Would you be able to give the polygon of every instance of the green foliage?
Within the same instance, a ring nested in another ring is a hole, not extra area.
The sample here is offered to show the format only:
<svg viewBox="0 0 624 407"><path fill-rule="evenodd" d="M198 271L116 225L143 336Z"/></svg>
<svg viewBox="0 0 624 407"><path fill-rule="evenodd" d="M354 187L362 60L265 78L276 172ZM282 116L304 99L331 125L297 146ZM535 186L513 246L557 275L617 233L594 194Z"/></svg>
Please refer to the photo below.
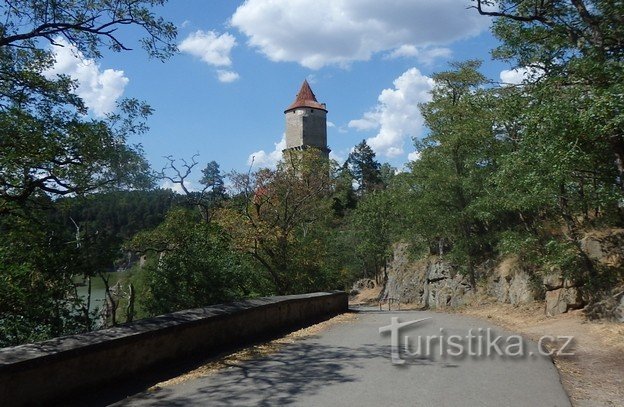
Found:
<svg viewBox="0 0 624 407"><path fill-rule="evenodd" d="M357 203L357 195L353 185L353 176L350 171L347 163L345 162L343 166L338 169L336 173L334 193L332 197L332 208L336 216L340 217L344 217L347 213L355 208Z"/></svg>
<svg viewBox="0 0 624 407"><path fill-rule="evenodd" d="M175 26L152 14L153 7L164 4L161 0L117 1L94 0L37 2L18 0L4 3L0 8L0 145L0 335L0 346L92 329L94 315L77 295L73 277L85 273L96 273L114 256L115 234L89 235L62 225L68 219L55 212L59 208L58 198L65 196L83 197L90 194L113 190L151 187L152 180L140 146L130 145L127 138L146 132L145 119L153 112L148 105L133 99L122 100L115 112L103 118L90 118L83 102L75 93L77 84L66 76L49 77L49 70L55 62L51 46L65 41L90 58L99 58L102 45L116 51L128 49L121 41L119 28L135 26L148 34L142 43L150 56L165 58L175 51Z"/></svg>
<svg viewBox="0 0 624 407"><path fill-rule="evenodd" d="M588 229L624 225L624 176L624 35L622 2L603 0L540 2L524 0L474 0L479 12L496 17L492 30L501 42L493 55L528 70L531 75L519 86L491 84L481 73L478 60L458 63L435 75L431 101L420 106L429 133L415 143L420 156L401 174L387 164L380 165L366 140L358 144L340 169L314 149L290 154L274 170L264 169L248 174L231 174L236 193L228 198L219 166L214 160L202 170L201 191L190 191L185 182L198 162L171 159L160 175L184 189L184 197L163 191L110 192L153 186L140 146L128 145L127 138L144 132L152 108L136 100L122 101L117 112L99 120L88 116L83 102L74 94L76 84L66 77L50 78L43 73L55 63L47 44L66 39L88 57L99 58L102 45L117 51L127 48L110 28L131 24L148 34L142 43L152 57L163 58L174 52L174 27L151 13L163 0L116 1L118 14L111 14L108 0L48 2L13 1L0 8L0 87L0 320L0 347L95 328L95 315L78 295L72 279L78 275L95 275L110 269L124 239L126 249L146 255L147 263L123 283L137 288L137 316L146 316L260 295L297 293L342 288L361 276L383 279L393 243L407 240L418 254L435 253L449 257L475 285L478 262L496 256L517 255L539 285L541 274L559 269L568 278L584 282L589 289L600 293L624 279L624 272L597 265L582 251L582 238ZM117 312L123 314L127 305L121 298Z"/></svg>
<svg viewBox="0 0 624 407"><path fill-rule="evenodd" d="M185 204L184 198L168 190L159 189L148 191L119 191L88 196L83 198L64 198L56 201L52 218L65 227L68 232L76 232L76 224L80 228L79 235L85 244L100 244L98 252L108 257L97 262L103 270L113 271L114 262L121 257L121 247L123 242L131 238L140 231L154 228L164 221L166 213L171 207Z"/></svg>
<svg viewBox="0 0 624 407"><path fill-rule="evenodd" d="M379 273L386 270L391 254L391 246L394 237L393 232L399 225L399 216L392 192L388 190L372 192L363 198L348 219L349 237L352 244L352 254L354 258L352 262L356 267L354 276L373 278L380 277Z"/></svg>
<svg viewBox="0 0 624 407"><path fill-rule="evenodd" d="M57 0L53 2L35 2L27 0L13 0L0 8L1 22L0 29L0 47L16 47L17 49L36 50L40 45L39 41L46 41L52 44L61 37L78 47L78 49L90 58L101 58L101 46L116 51L129 50L118 35L117 29L123 26L134 26L142 29L147 36L139 42L150 56L162 59L169 57L177 50L174 43L176 32L175 26L154 14L153 9L164 4L167 0L116 0L113 4L108 0Z"/></svg>
<svg viewBox="0 0 624 407"><path fill-rule="evenodd" d="M496 154L499 149L499 142L493 133L492 102L491 96L482 87L486 80L478 71L480 63L476 61L470 61L452 65L454 70L434 74L435 85L430 102L420 107L430 133L422 140L415 143L421 157L410 164L411 172L404 187L410 188L406 195L411 197L412 208L407 208L412 214L412 232L419 240L431 245L451 245L451 255L468 275L474 278L474 265L479 255L489 249L488 216L481 206L479 200L483 193L488 179L496 168Z"/></svg>
<svg viewBox="0 0 624 407"><path fill-rule="evenodd" d="M532 76L519 87L497 90L501 103L495 114L501 139L509 146L499 158L500 167L492 178L490 210L497 205L501 210L496 214L513 213L519 222L509 228L515 233L534 235L536 244L532 247L518 246L547 270L553 266L591 285L605 276L602 267L591 261L583 251L580 242L586 229L621 225L624 219L621 204L624 194L624 122L622 94L623 73L622 56L624 52L621 19L624 9L622 3L604 0L548 2L541 5L531 1L504 0L500 1L477 1L477 5L488 4L497 6L500 12L480 12L498 17L494 22L493 32L502 42L493 55L523 67L531 67ZM507 236L502 236L501 245L508 246ZM605 273L618 276L617 269Z"/></svg>
<svg viewBox="0 0 624 407"><path fill-rule="evenodd" d="M59 196L71 194L85 194L93 191L129 187L148 187L151 182L148 176L148 167L139 148L126 145L126 140L129 135L125 130L116 127L111 120L84 120L79 113L66 110L55 112L44 111L38 114L16 108L0 109L0 127L3 131L0 141L0 214L31 207L38 202L35 198L44 194ZM126 111L127 117L135 112Z"/></svg>
<svg viewBox="0 0 624 407"><path fill-rule="evenodd" d="M148 34L143 44L150 55L163 58L172 54L175 49L175 29L172 24L154 16L151 7L165 3L153 0L139 1L118 1L114 8L106 1L62 1L48 2L13 1L1 7L0 42L0 120L0 215L29 208L39 201L35 198L45 195L58 196L89 193L108 189L149 186L148 168L140 147L126 144L128 137L146 132L145 120L151 113L149 106L134 99L120 101L117 112L103 119L92 119L87 116L84 104L74 93L76 84L66 77L48 78L45 71L54 64L53 52L46 45L54 45L62 38L89 57L100 58L100 45L118 51L126 49L116 30L121 26L138 26Z"/></svg>
<svg viewBox="0 0 624 407"><path fill-rule="evenodd" d="M332 164L315 148L292 154L279 164L277 170L261 169L251 174L234 174L233 181L240 199L235 199L218 213L217 221L229 234L238 250L251 256L272 282L274 291L280 294L300 293L335 288L336 283L327 276L338 272L331 267L329 229L332 219L332 192L334 178Z"/></svg>
<svg viewBox="0 0 624 407"><path fill-rule="evenodd" d="M603 163L596 173L595 178L612 177L606 166L611 165L611 173L617 172L616 186L620 189L620 197L624 188L624 130L622 114L622 98L624 38L621 21L624 7L621 3L607 0L596 0L572 2L564 1L537 7L530 1L507 0L493 2L505 11L501 18L495 19L493 31L502 43L495 51L495 56L515 62L520 66L534 67L536 77L530 82L535 82L526 93L531 102L528 106L532 109L525 116L538 120L537 114L544 118L547 126L538 132L543 136L563 138L568 144L554 145L552 149L564 154L575 147L580 153L581 159L587 154L590 161L593 155L603 154Z"/></svg>
<svg viewBox="0 0 624 407"><path fill-rule="evenodd" d="M217 225L201 221L200 216L196 212L182 209L175 209L168 213L166 220L154 230L138 234L129 245L131 249L152 254L155 258L143 269L140 284L137 288L141 305L148 315L156 315L183 309L200 307L263 294L267 292L267 283L253 271L248 260L231 249L230 240Z"/></svg>
<svg viewBox="0 0 624 407"><path fill-rule="evenodd" d="M349 155L346 164L357 185L357 190L361 196L365 193L382 187L382 181L381 166L376 159L376 154L366 142L366 140L362 140Z"/></svg>
<svg viewBox="0 0 624 407"><path fill-rule="evenodd" d="M121 244L140 230L156 227L164 218L165 213L175 199L170 191L152 191L124 191L90 196L86 198L64 198L55 202L46 201L41 206L49 209L39 209L28 217L8 214L0 218L1 289L0 296L3 305L0 310L0 335L2 344L17 344L91 329L101 326L96 309L77 293L75 283L77 276L90 277L97 283L101 274L115 269L115 262L122 257Z"/></svg>
<svg viewBox="0 0 624 407"><path fill-rule="evenodd" d="M211 200L221 200L225 198L226 192L223 176L220 171L219 164L215 161L210 161L202 171L203 176L200 181L200 183L208 188L212 194Z"/></svg>
<svg viewBox="0 0 624 407"><path fill-rule="evenodd" d="M71 278L81 265L80 256L74 245L68 245L66 240L71 238L58 226L43 219L38 221L14 217L4 217L0 223L0 347L16 345L24 342L44 339L80 331L89 326L82 313L83 302L75 295L75 288Z"/></svg>

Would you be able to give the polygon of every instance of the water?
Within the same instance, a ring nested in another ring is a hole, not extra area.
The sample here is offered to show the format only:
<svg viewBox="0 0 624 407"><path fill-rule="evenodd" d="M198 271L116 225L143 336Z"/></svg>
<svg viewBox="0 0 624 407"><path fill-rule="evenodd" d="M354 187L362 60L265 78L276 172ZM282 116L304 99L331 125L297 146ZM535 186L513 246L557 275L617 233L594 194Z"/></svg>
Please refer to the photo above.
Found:
<svg viewBox="0 0 624 407"><path fill-rule="evenodd" d="M91 277L91 300L89 308L90 311L94 311L96 308L100 310L103 308L106 300L106 295L105 284L100 276ZM111 272L103 273L106 278L108 278L109 286L111 289L119 280L126 280L133 274L128 270L127 271ZM77 289L78 295L86 301L88 296L88 288L87 281L83 276L78 276L73 280L77 285Z"/></svg>

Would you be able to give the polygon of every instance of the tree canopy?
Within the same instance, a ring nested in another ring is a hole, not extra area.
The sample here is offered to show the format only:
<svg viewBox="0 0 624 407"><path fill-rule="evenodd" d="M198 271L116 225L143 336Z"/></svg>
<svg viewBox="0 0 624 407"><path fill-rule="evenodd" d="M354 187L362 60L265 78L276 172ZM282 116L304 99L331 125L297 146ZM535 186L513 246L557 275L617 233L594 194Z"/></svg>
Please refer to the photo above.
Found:
<svg viewBox="0 0 624 407"><path fill-rule="evenodd" d="M55 62L54 47L71 46L88 58L100 58L103 46L117 52L131 49L123 40L125 29L138 28L147 34L141 43L150 57L166 58L175 51L175 26L154 14L154 8L165 3L161 1L55 0L46 2L11 0L0 5L0 161L0 277L2 281L0 320L0 346L92 329L93 325L90 311L78 294L73 279L80 274L92 275L105 267L115 246L105 235L85 235L78 224L76 233L57 217L61 196L80 198L94 193L135 188L150 188L153 184L148 164L139 145L129 145L128 137L147 132L146 119L153 111L147 104L133 99L122 100L115 111L103 118L96 118L89 114L83 101L76 94L77 83L67 76L49 74Z"/></svg>

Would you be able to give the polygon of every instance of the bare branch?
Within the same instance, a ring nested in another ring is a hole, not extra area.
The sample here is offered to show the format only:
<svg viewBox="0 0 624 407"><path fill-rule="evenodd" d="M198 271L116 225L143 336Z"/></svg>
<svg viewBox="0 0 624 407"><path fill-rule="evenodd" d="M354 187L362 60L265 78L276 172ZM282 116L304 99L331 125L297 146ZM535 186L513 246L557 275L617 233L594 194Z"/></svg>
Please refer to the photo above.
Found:
<svg viewBox="0 0 624 407"><path fill-rule="evenodd" d="M485 11L484 6L490 4L481 0L477 0L477 6L469 6L468 8L476 9L479 13L481 15L493 17L502 17L511 19L516 21L527 22L531 22L538 21L546 25L552 25L552 21L546 18L546 2L540 0L539 7L536 2L532 15L527 15L513 14L509 12L511 10L499 11Z"/></svg>

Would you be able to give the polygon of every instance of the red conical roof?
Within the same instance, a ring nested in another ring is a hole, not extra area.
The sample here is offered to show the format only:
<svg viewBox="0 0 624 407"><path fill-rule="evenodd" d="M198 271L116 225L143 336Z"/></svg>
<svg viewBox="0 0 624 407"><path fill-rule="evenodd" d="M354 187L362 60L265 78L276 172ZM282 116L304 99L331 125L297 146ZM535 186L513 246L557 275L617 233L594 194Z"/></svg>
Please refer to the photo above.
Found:
<svg viewBox="0 0 624 407"><path fill-rule="evenodd" d="M318 102L306 79L304 80L294 102L284 111L286 112L298 108L304 107L318 109L323 110L327 112L325 105Z"/></svg>

